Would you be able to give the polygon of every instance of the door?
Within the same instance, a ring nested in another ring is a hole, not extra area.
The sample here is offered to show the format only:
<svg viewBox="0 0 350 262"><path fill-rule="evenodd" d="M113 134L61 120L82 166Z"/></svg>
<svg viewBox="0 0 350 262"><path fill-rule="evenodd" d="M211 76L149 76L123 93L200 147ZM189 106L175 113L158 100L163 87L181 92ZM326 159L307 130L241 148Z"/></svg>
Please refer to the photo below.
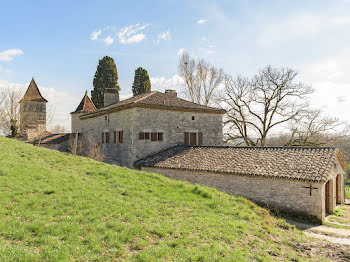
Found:
<svg viewBox="0 0 350 262"><path fill-rule="evenodd" d="M197 134L195 133L190 133L190 145L197 145Z"/></svg>
<svg viewBox="0 0 350 262"><path fill-rule="evenodd" d="M329 197L330 199L329 190L330 192L329 187L329 181L327 181L327 183L325 185L325 205L326 213L329 213L330 212L329 203L330 205Z"/></svg>

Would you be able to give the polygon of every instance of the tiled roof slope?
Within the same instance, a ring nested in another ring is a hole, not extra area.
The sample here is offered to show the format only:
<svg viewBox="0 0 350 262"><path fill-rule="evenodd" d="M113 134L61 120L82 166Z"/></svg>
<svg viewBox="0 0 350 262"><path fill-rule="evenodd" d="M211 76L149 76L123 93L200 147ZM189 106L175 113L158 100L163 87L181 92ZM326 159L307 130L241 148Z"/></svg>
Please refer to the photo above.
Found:
<svg viewBox="0 0 350 262"><path fill-rule="evenodd" d="M27 101L46 102L48 102L41 94L37 85L34 79L33 77L27 89L25 94L21 100L18 102Z"/></svg>
<svg viewBox="0 0 350 262"><path fill-rule="evenodd" d="M40 136L30 140L28 140L24 141L28 143L39 144L58 144L64 141L69 139L71 135L70 133L66 133L54 134L47 131Z"/></svg>
<svg viewBox="0 0 350 262"><path fill-rule="evenodd" d="M91 112L96 110L96 108L94 104L87 94L87 91L86 91L84 96L80 103L74 112L71 113L80 113L87 112L85 113Z"/></svg>
<svg viewBox="0 0 350 262"><path fill-rule="evenodd" d="M197 146L193 147L185 146L177 146L137 161L134 166L138 166L176 169L194 171L200 171L231 174L238 175L255 176L288 179L315 182L326 181L331 169L336 161L343 161L338 149L327 147L320 148L298 147L215 147Z"/></svg>
<svg viewBox="0 0 350 262"><path fill-rule="evenodd" d="M83 116L90 116L108 111L120 110L125 108L136 107L142 107L162 109L175 110L179 110L198 111L222 114L226 112L222 109L200 105L168 94L155 91L126 99L114 104L97 110Z"/></svg>

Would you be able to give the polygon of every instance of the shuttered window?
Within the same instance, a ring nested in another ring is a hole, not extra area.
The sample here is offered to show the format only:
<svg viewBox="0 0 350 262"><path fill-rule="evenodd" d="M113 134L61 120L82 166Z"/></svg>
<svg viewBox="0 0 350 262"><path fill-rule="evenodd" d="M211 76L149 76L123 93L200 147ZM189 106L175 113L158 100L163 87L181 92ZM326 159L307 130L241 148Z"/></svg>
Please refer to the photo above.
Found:
<svg viewBox="0 0 350 262"><path fill-rule="evenodd" d="M151 135L151 141L157 141L157 132L152 132Z"/></svg>
<svg viewBox="0 0 350 262"><path fill-rule="evenodd" d="M116 143L117 141L117 134L116 133L118 132L114 131L114 141L112 142Z"/></svg>
<svg viewBox="0 0 350 262"><path fill-rule="evenodd" d="M145 135L145 140L149 140L150 138L150 133L146 132Z"/></svg>
<svg viewBox="0 0 350 262"><path fill-rule="evenodd" d="M184 135L184 143L185 145L189 145L189 132L185 132Z"/></svg>
<svg viewBox="0 0 350 262"><path fill-rule="evenodd" d="M158 133L158 141L163 141L163 133Z"/></svg>
<svg viewBox="0 0 350 262"><path fill-rule="evenodd" d="M198 145L203 145L203 134L204 133L200 132L198 134Z"/></svg>
<svg viewBox="0 0 350 262"><path fill-rule="evenodd" d="M119 131L119 143L123 143L123 131Z"/></svg>
<svg viewBox="0 0 350 262"><path fill-rule="evenodd" d="M110 133L108 132L105 133L106 139L106 143L110 143Z"/></svg>
<svg viewBox="0 0 350 262"><path fill-rule="evenodd" d="M145 133L143 132L139 132L139 140L144 140L145 138Z"/></svg>

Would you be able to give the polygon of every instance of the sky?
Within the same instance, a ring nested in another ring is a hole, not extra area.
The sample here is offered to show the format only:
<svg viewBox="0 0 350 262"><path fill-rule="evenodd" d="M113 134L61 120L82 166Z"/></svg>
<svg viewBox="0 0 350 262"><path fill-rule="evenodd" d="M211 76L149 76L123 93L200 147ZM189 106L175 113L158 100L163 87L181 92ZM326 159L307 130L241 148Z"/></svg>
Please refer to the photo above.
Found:
<svg viewBox="0 0 350 262"><path fill-rule="evenodd" d="M299 71L299 80L315 89L311 103L313 107L321 109L327 114L350 122L350 115L346 112L350 105L350 0L336 0L284 1L260 0L184 1L180 0L156 1L87 1L39 1L10 1L0 0L0 88L26 88L33 76L47 101L54 115L51 125L60 124L70 130L70 112L75 110L86 89L89 93L93 89L92 82L99 59L106 55L111 56L116 62L122 99L131 96L132 92L131 88L135 69L140 66L148 70L151 80L153 90L163 91L170 88L182 91L182 81L177 74L179 54L185 50L193 57L206 59L215 66L223 68L226 73L236 75L251 76L267 65L289 67Z"/></svg>

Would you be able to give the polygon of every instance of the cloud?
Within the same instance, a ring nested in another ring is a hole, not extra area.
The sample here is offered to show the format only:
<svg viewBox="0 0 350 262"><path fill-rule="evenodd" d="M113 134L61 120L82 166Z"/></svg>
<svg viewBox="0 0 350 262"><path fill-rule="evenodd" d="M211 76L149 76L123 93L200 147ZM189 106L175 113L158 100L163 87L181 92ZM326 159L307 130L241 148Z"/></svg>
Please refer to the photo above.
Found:
<svg viewBox="0 0 350 262"><path fill-rule="evenodd" d="M163 32L162 34L158 34L156 43L158 44L161 40L165 40L166 41L171 40L171 37L169 29L168 31Z"/></svg>
<svg viewBox="0 0 350 262"><path fill-rule="evenodd" d="M118 34L119 42L123 44L137 43L143 41L147 36L142 31L145 29L150 25L147 24L143 25L139 24L134 24L136 25L132 25L124 27L120 30Z"/></svg>
<svg viewBox="0 0 350 262"><path fill-rule="evenodd" d="M90 36L90 40L98 40L100 35L102 34L102 30L100 30L92 32Z"/></svg>
<svg viewBox="0 0 350 262"><path fill-rule="evenodd" d="M178 56L181 56L186 50L184 48L180 48L177 53Z"/></svg>
<svg viewBox="0 0 350 262"><path fill-rule="evenodd" d="M36 81L42 94L48 101L47 107L48 115L51 115L52 120L48 122L48 128L57 124L63 125L70 132L71 124L70 112L74 111L83 96L83 92L81 97L74 97L70 94L58 90L52 87L48 87L40 85L40 82ZM17 90L21 93L24 94L29 84L30 83L15 83L6 81L0 79L0 91L8 88Z"/></svg>
<svg viewBox="0 0 350 262"><path fill-rule="evenodd" d="M115 39L110 36L108 36L103 40L106 45L110 45L113 44L114 40Z"/></svg>
<svg viewBox="0 0 350 262"><path fill-rule="evenodd" d="M323 110L328 115L342 119L350 122L350 116L347 112L346 108L350 108L350 95L348 90L350 90L350 75L347 73L350 66L350 51L347 52L343 50L341 54L325 58L318 61L301 66L299 77L302 82L306 84L312 85L315 91L311 98L311 106L319 108Z"/></svg>
<svg viewBox="0 0 350 262"><path fill-rule="evenodd" d="M293 17L264 26L260 32L258 39L258 43L262 46L266 46L274 43L289 42L294 39L304 37L314 36L328 31L329 32L343 31L348 32L350 25L350 17L343 16L335 17L337 16L317 15L308 13L304 13Z"/></svg>
<svg viewBox="0 0 350 262"><path fill-rule="evenodd" d="M23 55L23 51L20 49L11 49L7 50L0 52L0 61L6 61L4 62L12 61L14 57L14 56Z"/></svg>
<svg viewBox="0 0 350 262"><path fill-rule="evenodd" d="M176 74L169 78L161 77L151 77L150 82L151 80L152 90L155 90L163 92L167 89L174 89L180 92L182 87L184 83L182 78L178 75L176 75Z"/></svg>
<svg viewBox="0 0 350 262"><path fill-rule="evenodd" d="M209 20L205 19L199 19L197 22L197 24L202 24L207 22Z"/></svg>

